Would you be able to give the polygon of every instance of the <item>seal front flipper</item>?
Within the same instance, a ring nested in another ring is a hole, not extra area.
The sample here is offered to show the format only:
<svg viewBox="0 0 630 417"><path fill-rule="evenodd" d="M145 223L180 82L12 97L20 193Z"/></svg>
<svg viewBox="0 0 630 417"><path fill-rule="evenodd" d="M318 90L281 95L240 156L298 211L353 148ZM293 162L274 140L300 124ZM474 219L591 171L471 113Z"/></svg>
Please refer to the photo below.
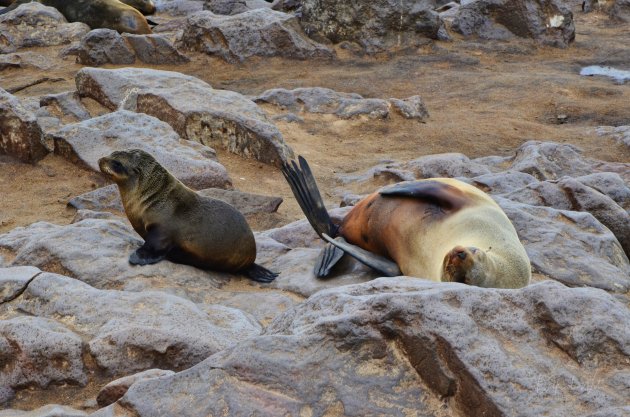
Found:
<svg viewBox="0 0 630 417"><path fill-rule="evenodd" d="M379 192L380 195L386 197L408 197L422 200L448 211L455 211L462 207L467 201L464 193L459 189L453 186L439 181L431 180L424 180L422 181L404 182L383 188Z"/></svg>
<svg viewBox="0 0 630 417"><path fill-rule="evenodd" d="M384 276L393 277L402 275L401 271L396 263L388 259L372 253L354 245L348 243L344 241L332 239L328 234L323 234L322 238L350 255L359 261L383 274Z"/></svg>
<svg viewBox="0 0 630 417"><path fill-rule="evenodd" d="M307 219L316 232L321 238L324 233L330 236L336 236L338 228L331 220L318 189L316 182L308 164L304 158L300 156L298 157L299 167L293 160L290 164L285 162L282 167L282 172L290 186L296 199Z"/></svg>
<svg viewBox="0 0 630 417"><path fill-rule="evenodd" d="M153 264L165 259L172 246L171 242L161 231L159 227L155 226L149 228L147 235L145 237L145 243L129 256L129 263L135 265L144 265Z"/></svg>
<svg viewBox="0 0 630 417"><path fill-rule="evenodd" d="M314 268L314 274L319 278L327 277L330 273L335 264L342 258L344 251L330 243L328 243L322 250L319 255L316 261ZM338 237L334 239L337 241L346 242L342 237Z"/></svg>
<svg viewBox="0 0 630 417"><path fill-rule="evenodd" d="M275 273L259 265L254 263L245 269L240 271L246 275L254 281L264 283L269 283L273 281L278 275L278 273Z"/></svg>

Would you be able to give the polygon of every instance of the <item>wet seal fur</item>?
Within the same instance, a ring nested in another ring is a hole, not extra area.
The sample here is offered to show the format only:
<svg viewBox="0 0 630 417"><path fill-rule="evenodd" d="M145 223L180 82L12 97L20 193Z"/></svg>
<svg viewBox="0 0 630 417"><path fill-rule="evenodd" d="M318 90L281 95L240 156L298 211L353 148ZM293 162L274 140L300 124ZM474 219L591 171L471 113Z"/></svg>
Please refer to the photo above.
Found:
<svg viewBox="0 0 630 417"><path fill-rule="evenodd" d="M10 6L0 10L0 14L5 14L25 3L36 2L55 8L70 22L81 22L87 24L91 29L104 28L116 30L120 33L143 34L152 34L151 29L145 17L136 9L118 0L15 0Z"/></svg>
<svg viewBox="0 0 630 417"><path fill-rule="evenodd" d="M156 161L151 155L141 150L134 149L125 151L117 151L99 160L99 169L118 185L125 211L132 226L146 242L129 256L129 263L137 265L153 264L165 259L202 268L228 272L243 273L253 280L266 283L272 281L278 275L254 263L256 256L256 245L253 233L243 215L232 206L220 200L202 196L185 186Z"/></svg>
<svg viewBox="0 0 630 417"><path fill-rule="evenodd" d="M332 268L345 252L387 276L407 275L438 281L458 282L482 287L503 288L519 288L528 285L531 279L531 266L526 252L517 235L515 228L500 207L484 192L468 184L454 179L438 178L406 182L385 187L361 200L346 216L339 225L333 224L325 208L312 173L306 161L299 156L299 165L295 162L285 163L282 170L307 218L317 233L329 243L323 250L315 266L315 274L320 277L329 275Z"/></svg>

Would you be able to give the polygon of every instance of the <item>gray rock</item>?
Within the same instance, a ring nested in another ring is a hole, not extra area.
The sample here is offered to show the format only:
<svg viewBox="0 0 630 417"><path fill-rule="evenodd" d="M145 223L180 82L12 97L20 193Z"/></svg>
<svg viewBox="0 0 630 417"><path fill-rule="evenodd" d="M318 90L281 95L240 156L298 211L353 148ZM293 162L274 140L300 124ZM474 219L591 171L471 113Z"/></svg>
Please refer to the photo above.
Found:
<svg viewBox="0 0 630 417"><path fill-rule="evenodd" d="M73 122L86 120L91 118L90 114L83 104L81 103L79 95L75 90L67 92L42 96L39 103L40 107L48 107L49 110L60 116Z"/></svg>
<svg viewBox="0 0 630 417"><path fill-rule="evenodd" d="M121 110L105 115L65 126L57 131L47 134L54 142L55 153L73 162L82 164L99 173L98 160L114 151L135 148L141 149L153 155L158 162L184 183L194 188L221 187L231 187L231 181L225 168L217 161L214 150L203 145L180 138L168 124L148 115Z"/></svg>
<svg viewBox="0 0 630 417"><path fill-rule="evenodd" d="M205 0L204 2L203 9L211 11L213 13L221 15L233 15L260 8L271 8L273 3L262 0Z"/></svg>
<svg viewBox="0 0 630 417"><path fill-rule="evenodd" d="M624 293L630 289L630 263L616 237L589 213L561 210L518 203L499 197L495 197L498 203L513 223L530 259L534 271L571 286L588 286L604 289L608 291Z"/></svg>
<svg viewBox="0 0 630 417"><path fill-rule="evenodd" d="M403 99L390 98L389 101L396 111L404 117L408 119L414 119L424 123L429 119L429 113L421 97L417 95Z"/></svg>
<svg viewBox="0 0 630 417"><path fill-rule="evenodd" d="M298 296L289 296L290 293L283 291L214 291L205 296L204 302L222 305L240 310L252 315L256 320L264 326L277 316L297 304L300 301Z"/></svg>
<svg viewBox="0 0 630 417"><path fill-rule="evenodd" d="M585 212L589 212L615 235L627 255L630 256L630 214L609 197L583 184L578 180L568 177L564 177L556 181L545 181L530 184L523 188L513 191L502 196L516 202L537 206L546 206L558 209Z"/></svg>
<svg viewBox="0 0 630 417"><path fill-rule="evenodd" d="M228 62L242 61L253 56L278 56L301 59L312 58L331 58L335 55L331 49L308 38L301 29L295 16L272 10L268 8L259 8L232 16L216 15L209 11L200 12L189 16L180 40L182 45L191 50L219 56Z"/></svg>
<svg viewBox="0 0 630 417"><path fill-rule="evenodd" d="M28 51L26 52L21 52L4 54L0 55L0 71L2 71L11 68L33 68L41 70L50 70L54 65L48 57L34 52ZM0 54L2 49L0 45ZM0 34L0 38L2 38L2 34Z"/></svg>
<svg viewBox="0 0 630 417"><path fill-rule="evenodd" d="M327 88L313 87L311 88L299 88L292 90L281 89L281 88L268 90L253 99L258 103L269 103L291 111L298 112L303 111L312 113L333 114L341 118L347 119L363 115L372 118L386 118L389 114L389 102L381 99L366 99L358 94L337 92Z"/></svg>
<svg viewBox="0 0 630 417"><path fill-rule="evenodd" d="M94 29L88 33L81 39L77 53L77 62L83 65L98 66L110 63L117 65L133 64L135 61L135 55L133 49L125 42L123 38L117 31L109 29Z"/></svg>
<svg viewBox="0 0 630 417"><path fill-rule="evenodd" d="M159 12L163 12L172 15L179 16L186 15L199 12L203 10L204 3L200 0L155 0L156 7ZM158 28L163 25L158 25L157 29Z"/></svg>
<svg viewBox="0 0 630 417"><path fill-rule="evenodd" d="M222 145L231 152L279 166L281 162L293 158L293 151L284 141L280 132L267 118L262 110L252 101L237 93L229 91L212 89L208 84L196 78L173 72L134 68L111 70L92 68L84 68L77 73L76 80L77 88L81 96L91 97L103 105L113 110L119 107L152 115L169 124L183 138L199 142L209 146Z"/></svg>
<svg viewBox="0 0 630 417"><path fill-rule="evenodd" d="M611 137L630 148L630 125L626 125L624 126L619 126L615 127L611 126L601 126L596 129L598 135L602 136Z"/></svg>
<svg viewBox="0 0 630 417"><path fill-rule="evenodd" d="M390 48L418 46L428 38L437 39L439 31L442 25L437 12L433 11L434 5L432 1L424 1L420 2L409 0L394 1L390 0L362 0L350 2L341 2L333 0L302 0L300 22L305 32L316 40L325 39L337 43L344 41L356 42L369 52L374 52Z"/></svg>
<svg viewBox="0 0 630 417"><path fill-rule="evenodd" d="M234 190L227 190L216 188L207 188L197 192L204 196L222 200L235 207L242 213L246 215L258 213L275 213L282 202L282 198L278 197L274 197L242 192ZM72 199L67 204L77 209L100 210L109 210L124 211L117 186L114 184L83 194Z"/></svg>
<svg viewBox="0 0 630 417"><path fill-rule="evenodd" d="M16 41L11 34L1 31L0 32L0 54L7 54L15 52L17 50Z"/></svg>
<svg viewBox="0 0 630 417"><path fill-rule="evenodd" d="M34 163L41 159L49 153L42 142L42 132L33 113L25 109L17 98L0 88L0 153L10 155L16 157L24 162L30 163Z"/></svg>
<svg viewBox="0 0 630 417"><path fill-rule="evenodd" d="M77 280L55 274L45 273L35 278L19 300L18 309L26 314L53 319L63 317L66 324L89 340L88 349L99 368L112 375L127 375L131 372L141 371L158 367L178 370L192 366L212 354L260 333L261 327L249 316L238 310L220 306L207 306L214 314L209 314L190 301L168 294L152 291L137 292L106 290L99 290Z"/></svg>
<svg viewBox="0 0 630 417"><path fill-rule="evenodd" d="M615 20L623 22L630 22L630 0L614 0L614 4L612 6L610 10L610 17Z"/></svg>
<svg viewBox="0 0 630 417"><path fill-rule="evenodd" d="M464 180L472 184L481 189L485 192L493 194L501 194L508 193L512 191L520 189L530 184L539 182L533 175L517 171L506 171L498 173L492 173L480 175L469 179L459 178L460 180Z"/></svg>
<svg viewBox="0 0 630 417"><path fill-rule="evenodd" d="M137 58L144 63L154 65L171 65L187 63L191 60L179 52L166 37L158 35L143 35L123 34L124 39L133 49Z"/></svg>
<svg viewBox="0 0 630 417"><path fill-rule="evenodd" d="M575 39L575 28L570 8L560 0L498 0L477 0L467 2L458 8L452 24L453 30L466 36L475 35L485 39L508 39L515 36L535 39L547 45L558 47L566 47Z"/></svg>
<svg viewBox="0 0 630 417"><path fill-rule="evenodd" d="M31 280L41 272L38 268L30 266L17 266L19 267L5 268L0 268L0 304L11 301L20 295L24 291Z"/></svg>
<svg viewBox="0 0 630 417"><path fill-rule="evenodd" d="M65 44L79 39L91 29L85 23L68 23L62 14L54 8L45 6L36 2L21 5L9 12L0 16L0 31L15 49L27 47L38 47ZM12 48L8 45L3 48L6 52Z"/></svg>
<svg viewBox="0 0 630 417"><path fill-rule="evenodd" d="M503 157L496 156L477 158L472 161L484 165L494 172L501 172L507 170L524 172L534 176L539 180L551 180L558 179L564 176L578 177L600 172L618 173L624 181L630 182L630 173L629 164L604 162L583 156L581 150L573 145L551 142L529 141L519 147L513 156Z"/></svg>
<svg viewBox="0 0 630 417"><path fill-rule="evenodd" d="M0 379L5 386L15 389L30 385L45 388L52 383L60 383L64 382L79 385L84 385L88 382L82 359L83 343L79 336L58 322L47 318L22 316L0 321L0 361L4 365L0 371ZM31 285L38 279L34 279Z"/></svg>
<svg viewBox="0 0 630 417"><path fill-rule="evenodd" d="M89 415L85 412L61 405L51 404L52 405L47 405L31 411L9 410L0 411L0 417L84 417Z"/></svg>
<svg viewBox="0 0 630 417"><path fill-rule="evenodd" d="M619 174L607 172L601 172L582 176L575 178L581 183L596 190L612 199L623 208L630 210L630 187L624 181Z"/></svg>
<svg viewBox="0 0 630 417"><path fill-rule="evenodd" d="M602 410L626 407L627 394L619 389L615 376L624 371L630 354L629 309L606 293L595 289L572 289L548 281L517 290L482 289L456 284L435 283L409 278L383 278L369 283L321 291L274 320L264 334L216 354L192 368L169 377L135 383L116 405L116 415L144 417L159 415L164 409L173 415L201 416L214 415L324 415L453 416L512 415L517 408L519 416L562 415L588 415ZM111 407L94 415L115 415Z"/></svg>
<svg viewBox="0 0 630 417"><path fill-rule="evenodd" d="M175 372L169 370L155 369L151 369L142 372L120 378L113 381L104 386L99 392L97 396L97 402L100 407L105 407L115 402L124 395L132 384L138 381L173 375Z"/></svg>

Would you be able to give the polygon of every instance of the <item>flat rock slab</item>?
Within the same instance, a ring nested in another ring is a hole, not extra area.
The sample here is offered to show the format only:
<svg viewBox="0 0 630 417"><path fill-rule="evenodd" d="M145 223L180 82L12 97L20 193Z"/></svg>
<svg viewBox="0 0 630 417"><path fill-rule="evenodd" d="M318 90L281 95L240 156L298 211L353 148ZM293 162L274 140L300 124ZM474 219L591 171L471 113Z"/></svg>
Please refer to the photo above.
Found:
<svg viewBox="0 0 630 417"><path fill-rule="evenodd" d="M136 382L149 379L173 375L175 372L169 370L155 369L150 369L145 371L120 378L109 383L100 390L97 396L97 402L100 407L105 407L113 403L123 396L131 385Z"/></svg>
<svg viewBox="0 0 630 417"><path fill-rule="evenodd" d="M168 39L160 35L138 35L125 33L121 35L117 31L109 29L96 29L91 31L82 38L76 51L77 57L77 62L84 65L99 66L106 64L125 65L132 64L137 60L146 64L159 65L168 64L172 65L185 63L190 61L176 49Z"/></svg>
<svg viewBox="0 0 630 417"><path fill-rule="evenodd" d="M335 55L331 49L308 38L302 30L297 18L293 15L265 8L258 8L231 16L217 15L209 11L198 12L189 16L185 25L180 41L185 48L218 56L229 62L238 62L254 56L268 57L273 56L302 59L313 58L331 58Z"/></svg>
<svg viewBox="0 0 630 417"><path fill-rule="evenodd" d="M511 415L516 408L521 416L560 415L593 415L622 409L627 404L627 390L618 387L628 375L626 366L630 353L629 309L606 293L595 289L571 289L554 282L539 283L519 290L482 289L458 284L435 283L402 277L378 279L369 283L321 291L273 321L265 333L216 354L194 367L169 377L139 382L131 386L120 402L96 413L94 417L115 416L149 417L167 409L173 415L202 416L226 414L267 416L312 414L317 415L462 416Z"/></svg>
<svg viewBox="0 0 630 417"><path fill-rule="evenodd" d="M457 32L467 36L475 35L485 39L508 39L512 37L523 37L536 39L544 44L557 47L566 47L575 39L575 27L571 10L565 2L558 0L478 0L465 2L457 10L451 27Z"/></svg>
<svg viewBox="0 0 630 417"><path fill-rule="evenodd" d="M171 125L181 137L210 146L220 145L234 153L279 166L281 162L293 158L293 151L284 141L280 132L267 118L263 111L253 102L240 94L230 91L213 89L210 85L194 77L174 72L137 68L127 68L112 70L93 68L84 68L76 74L77 89L81 96L93 98L104 106L113 110L121 108L151 115Z"/></svg>
<svg viewBox="0 0 630 417"><path fill-rule="evenodd" d="M0 15L0 31L9 41L12 46L11 48L5 47L0 52L6 53L19 48L48 46L65 44L78 40L90 30L89 26L83 23L68 23L64 16L55 8L45 6L36 2L21 5L6 14Z"/></svg>
<svg viewBox="0 0 630 417"><path fill-rule="evenodd" d="M50 60L50 59L41 54L28 51L26 52L20 52L0 55L0 71L2 71L11 68L33 68L41 70L50 70L54 65Z"/></svg>
<svg viewBox="0 0 630 417"><path fill-rule="evenodd" d="M58 320L87 340L86 349L96 362L99 368L114 376L150 369L160 366L166 369L184 369L197 363L216 352L260 333L261 327L253 318L239 310L221 306L205 306L205 311L191 301L162 292L152 291L139 292L104 290L98 290L80 281L55 274L46 273L40 275L31 282L23 295L17 302L17 312L35 316L39 320L53 321ZM23 320L32 317L19 317L13 320Z"/></svg>
<svg viewBox="0 0 630 417"><path fill-rule="evenodd" d="M35 115L24 107L18 99L1 88L0 89L0 153L13 156L24 162L33 163L38 161L48 154L48 151L42 142L42 131L37 122Z"/></svg>
<svg viewBox="0 0 630 417"><path fill-rule="evenodd" d="M35 267L29 266L17 266L19 267L7 268L0 268L0 304L13 300L23 292L30 281L42 271Z"/></svg>
<svg viewBox="0 0 630 417"><path fill-rule="evenodd" d="M114 151L136 148L141 149L153 155L158 162L184 183L193 188L222 187L231 187L231 181L225 168L217 161L214 150L198 143L182 139L178 135L168 124L154 117L145 114L121 110L108 114L65 126L57 131L50 133L48 137L54 142L55 153L75 163L80 163L99 173L98 160Z"/></svg>
<svg viewBox="0 0 630 417"><path fill-rule="evenodd" d="M245 215L260 213L271 213L276 212L283 200L279 197L273 197L249 193L233 190L226 190L218 188L210 188L197 191L201 195L217 199L227 202L236 208ZM120 199L120 195L117 185L113 184L83 194L73 198L67 203L71 206L79 210L85 209L94 211L105 210L113 210L123 212L124 208Z"/></svg>
<svg viewBox="0 0 630 417"><path fill-rule="evenodd" d="M268 90L253 99L258 103L269 103L294 112L302 111L311 113L332 114L344 119L348 119L362 115L372 118L386 118L389 114L390 104L387 100L379 99L367 99L358 94L338 92L327 88L317 87L301 88L290 90L280 88Z"/></svg>

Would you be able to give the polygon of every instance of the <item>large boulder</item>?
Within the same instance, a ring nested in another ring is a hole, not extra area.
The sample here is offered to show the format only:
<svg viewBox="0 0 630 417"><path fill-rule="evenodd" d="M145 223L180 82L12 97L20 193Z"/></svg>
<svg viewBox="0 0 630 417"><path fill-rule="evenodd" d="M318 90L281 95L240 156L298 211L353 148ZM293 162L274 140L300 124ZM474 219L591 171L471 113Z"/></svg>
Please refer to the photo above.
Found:
<svg viewBox="0 0 630 417"><path fill-rule="evenodd" d="M86 24L77 22L69 23L59 11L52 7L48 7L36 2L19 5L16 9L0 16L0 38L4 38L9 40L14 49L26 47L36 47L66 44L78 40L91 29ZM4 46L5 52L9 52L8 48Z"/></svg>
<svg viewBox="0 0 630 417"><path fill-rule="evenodd" d="M223 188L231 187L231 181L226 170L217 160L214 150L198 143L181 139L171 126L154 117L145 114L121 110L66 126L47 135L54 142L54 152L73 162L77 162L99 173L98 160L114 151L135 148L141 149L153 155L158 162L184 183L194 188L218 187Z"/></svg>
<svg viewBox="0 0 630 417"><path fill-rule="evenodd" d="M168 377L134 383L119 402L96 413L93 417L118 416L145 417L164 414L197 417L212 415L308 415L469 416L620 415L627 404L627 362L630 357L629 309L613 297L598 289L571 289L557 283L544 282L518 290L483 289L457 284L435 283L409 278L382 278L369 283L322 291L274 320L262 336L255 337L216 354L192 368Z"/></svg>
<svg viewBox="0 0 630 417"><path fill-rule="evenodd" d="M458 9L452 24L452 28L465 36L471 36L475 35L485 39L508 39L515 36L535 39L545 44L558 47L566 47L575 39L575 27L570 7L561 0L474 0L463 3Z"/></svg>
<svg viewBox="0 0 630 417"><path fill-rule="evenodd" d="M136 58L143 63L156 65L171 64L180 64L188 62L188 58L178 52L168 39L159 35L137 35L125 33L121 35L117 31L109 29L96 29L91 31L82 38L77 51L77 62L84 65L98 66L110 63L118 65L133 64Z"/></svg>
<svg viewBox="0 0 630 417"><path fill-rule="evenodd" d="M42 131L37 122L35 115L23 107L18 98L12 95L0 88L0 153L13 156L24 162L33 163L38 161L48 154L48 151L42 142Z"/></svg>
<svg viewBox="0 0 630 417"><path fill-rule="evenodd" d="M254 56L278 56L301 59L312 58L330 58L334 56L334 52L326 46L317 43L307 37L303 32L295 16L272 10L268 8L260 8L232 16L216 15L209 11L196 13L188 17L181 39L182 45L189 49L219 56L229 62L241 61Z"/></svg>
<svg viewBox="0 0 630 417"><path fill-rule="evenodd" d="M317 40L326 40L338 43L345 41L350 41L358 43L369 52L374 52L395 47L415 46L428 37L434 39L442 36L443 26L437 13L434 9L435 1L395 0L360 0L351 2L331 0L302 0L300 23L307 34Z"/></svg>
<svg viewBox="0 0 630 417"><path fill-rule="evenodd" d="M213 89L210 85L194 77L178 73L141 68L126 68L113 70L93 68L84 68L76 74L77 88L81 96L91 97L106 107L113 109L122 108L151 115L171 125L182 138L199 142L208 146L222 146L234 153L279 166L281 162L293 158L293 151L284 141L280 132L267 118L264 112L253 102L240 94L230 91Z"/></svg>

